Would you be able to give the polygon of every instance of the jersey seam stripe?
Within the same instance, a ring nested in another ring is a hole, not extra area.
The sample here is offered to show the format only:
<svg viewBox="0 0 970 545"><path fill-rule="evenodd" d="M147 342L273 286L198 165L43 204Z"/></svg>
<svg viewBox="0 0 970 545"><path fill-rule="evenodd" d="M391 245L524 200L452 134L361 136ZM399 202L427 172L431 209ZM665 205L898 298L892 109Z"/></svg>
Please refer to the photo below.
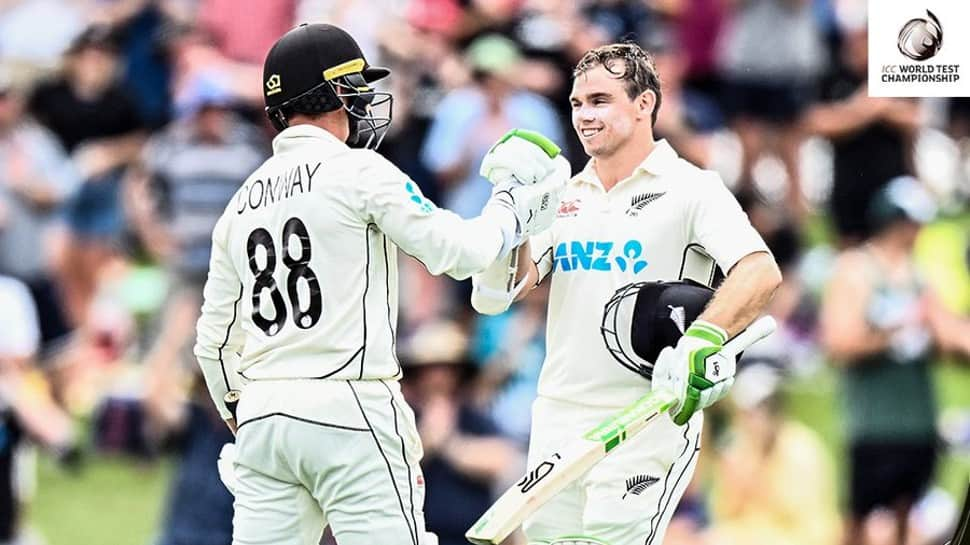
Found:
<svg viewBox="0 0 970 545"><path fill-rule="evenodd" d="M357 356L363 351L363 347L360 347L342 366L335 370L331 372L324 375L314 377L310 377L311 380L319 380L326 379L338 373L350 365Z"/></svg>
<svg viewBox="0 0 970 545"><path fill-rule="evenodd" d="M377 447L378 451L384 460L390 477L391 483L397 497L404 521L409 530L412 544L417 545L416 539L412 529L408 522L406 510L395 479L392 467L382 447L375 431L367 416L362 404L355 389L350 381L346 381L354 397L363 418L368 427Z"/></svg>
<svg viewBox="0 0 970 545"><path fill-rule="evenodd" d="M430 270L425 262L416 256L399 247L399 250L406 255L407 255L412 258L419 262L423 266L424 266L426 270Z"/></svg>
<svg viewBox="0 0 970 545"><path fill-rule="evenodd" d="M244 290L244 285L240 282L239 295L233 305L233 316L226 328L226 332L224 340L218 350L218 357L222 374L227 391L230 390L229 380L227 375L223 358L223 351L227 344L231 335L232 328L238 316L238 305L242 298Z"/></svg>
<svg viewBox="0 0 970 545"><path fill-rule="evenodd" d="M657 503L656 510L650 521L650 531L643 545L650 545L656 533L658 527L654 525L657 518L661 513L661 505L667 492L670 476L673 472L676 461L681 459L687 451L691 442L687 436L690 426L690 422L688 422L684 430L683 436L685 443L683 450L672 463L665 476L663 489ZM671 488L671 495L673 492L673 488Z"/></svg>
<svg viewBox="0 0 970 545"><path fill-rule="evenodd" d="M247 424L273 417L278 416L310 424L331 428L357 432L370 432L371 430L367 428L359 428L351 426L347 426L318 421L296 416L281 412L274 412L252 418L241 423L237 427L237 431Z"/></svg>
<svg viewBox="0 0 970 545"><path fill-rule="evenodd" d="M665 513L670 506L671 501L683 476L686 474L699 450L699 448L694 448L693 451L687 461L674 483L674 485L671 489L671 493L668 497L666 503L660 513ZM698 444L700 437L700 432L695 437L695 445ZM658 528L664 517L661 515L661 519L658 523ZM644 545L650 545L652 540Z"/></svg>
<svg viewBox="0 0 970 545"><path fill-rule="evenodd" d="M363 379L365 361L366 357L367 335L367 295L369 290L370 276L370 228L372 224L368 224L365 228L364 232L365 238L365 251L366 255L365 272L365 288L362 297L362 312L363 334L363 344L361 349L360 368L358 379Z"/></svg>
<svg viewBox="0 0 970 545"><path fill-rule="evenodd" d="M397 371L396 376L403 376L403 370L396 352L396 333L391 318L391 312L390 301L391 297L390 286L390 261L388 255L388 249L387 247L388 237L383 234L383 251L385 270L386 300L387 308L387 317L391 338L391 354L397 365Z"/></svg>
<svg viewBox="0 0 970 545"><path fill-rule="evenodd" d="M551 265L549 269L544 275L539 268L539 264L546 259L547 255L553 252L552 245L548 248L540 255L539 259L533 262L537 269L538 277L533 287L537 286L543 281L545 277L549 275L552 270Z"/></svg>
<svg viewBox="0 0 970 545"><path fill-rule="evenodd" d="M414 530L414 539L415 545L418 543L418 529L416 521L413 484L411 467L408 461L404 439L399 430L398 423L398 412L393 393L384 380L379 381L388 392L390 399L390 404L394 418L394 427L395 433L400 440L402 459L407 469L409 493L409 501L411 517L411 523Z"/></svg>

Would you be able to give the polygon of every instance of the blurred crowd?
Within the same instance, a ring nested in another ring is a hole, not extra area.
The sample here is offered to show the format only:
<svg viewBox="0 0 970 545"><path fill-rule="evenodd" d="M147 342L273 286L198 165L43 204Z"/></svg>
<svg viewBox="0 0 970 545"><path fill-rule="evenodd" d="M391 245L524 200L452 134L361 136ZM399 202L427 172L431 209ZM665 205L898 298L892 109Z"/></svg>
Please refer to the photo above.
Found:
<svg viewBox="0 0 970 545"><path fill-rule="evenodd" d="M489 146L511 127L539 130L561 145L576 171L587 161L570 125L568 99L573 64L590 47L613 41L636 40L654 56L664 87L656 132L689 161L720 172L768 243L786 276L770 310L783 326L771 341L748 353L732 394L710 420L700 468L670 527L666 543L686 545L927 545L943 542L954 521L955 499L933 487L936 462L948 452L970 453L970 395L965 392L953 426L942 426L932 371L942 364L966 368L970 345L970 99L892 99L867 96L866 0L0 0L0 300L5 311L0 317L0 544L24 543L25 458L38 447L79 471L92 458L117 455L149 461L170 453L178 460L154 544L223 545L230 543L232 503L214 471L218 450L232 437L211 405L190 350L208 264L210 231L239 184L269 155L273 131L263 117L260 88L263 57L274 40L298 22L329 22L351 31L373 64L390 67L395 118L380 151L406 172L433 201L464 216L475 216L491 193L477 166ZM547 290L541 289L500 317L476 316L469 306L469 285L432 276L403 254L399 354L405 369L404 389L418 416L427 485L427 523L445 545L464 544L463 533L522 469L537 378L543 358ZM785 385L838 377L839 446L826 445L811 421L791 418Z"/></svg>

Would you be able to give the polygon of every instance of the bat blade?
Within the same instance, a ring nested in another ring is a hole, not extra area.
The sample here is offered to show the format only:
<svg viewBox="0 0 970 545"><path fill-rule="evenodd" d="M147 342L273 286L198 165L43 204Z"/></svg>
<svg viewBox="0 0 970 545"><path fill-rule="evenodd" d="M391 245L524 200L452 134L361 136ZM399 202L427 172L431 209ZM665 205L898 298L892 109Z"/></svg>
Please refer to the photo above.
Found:
<svg viewBox="0 0 970 545"><path fill-rule="evenodd" d="M586 472L618 446L637 434L676 403L676 398L668 392L658 391L646 395L589 431L580 438L554 453L531 468L491 506L465 534L466 539L477 545L496 545L502 541L546 502ZM721 352L733 357L776 330L776 320L765 315L725 344Z"/></svg>
<svg viewBox="0 0 970 545"><path fill-rule="evenodd" d="M650 422L671 407L676 400L666 392L657 392L646 395L613 417L606 420L588 432L579 440L572 442L532 467L489 508L468 531L464 537L476 545L491 545L500 543L540 507L591 468L615 448L644 428Z"/></svg>

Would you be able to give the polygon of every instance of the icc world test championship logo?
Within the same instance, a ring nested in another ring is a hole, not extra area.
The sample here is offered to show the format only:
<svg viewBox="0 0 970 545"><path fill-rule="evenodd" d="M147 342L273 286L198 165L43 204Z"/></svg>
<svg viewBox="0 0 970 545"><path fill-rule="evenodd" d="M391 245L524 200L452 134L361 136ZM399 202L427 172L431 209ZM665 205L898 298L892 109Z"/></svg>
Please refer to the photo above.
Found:
<svg viewBox="0 0 970 545"><path fill-rule="evenodd" d="M898 47L900 52L907 57L916 61L925 61L936 55L942 47L943 39L943 33L942 26L938 18L931 12L927 10L928 19L924 18L914 18L905 23L898 36Z"/></svg>

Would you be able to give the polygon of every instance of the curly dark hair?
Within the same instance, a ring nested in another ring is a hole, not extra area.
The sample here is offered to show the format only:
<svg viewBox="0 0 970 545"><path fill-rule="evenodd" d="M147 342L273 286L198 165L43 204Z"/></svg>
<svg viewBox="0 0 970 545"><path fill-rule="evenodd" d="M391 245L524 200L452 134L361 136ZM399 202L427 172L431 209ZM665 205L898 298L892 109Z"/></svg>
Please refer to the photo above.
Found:
<svg viewBox="0 0 970 545"><path fill-rule="evenodd" d="M632 42L625 42L606 45L589 50L579 61L573 71L573 79L600 65L616 78L622 80L628 97L633 99L648 90L652 90L657 98L651 116L652 124L655 124L662 99L661 88L661 82L652 56L637 44Z"/></svg>

